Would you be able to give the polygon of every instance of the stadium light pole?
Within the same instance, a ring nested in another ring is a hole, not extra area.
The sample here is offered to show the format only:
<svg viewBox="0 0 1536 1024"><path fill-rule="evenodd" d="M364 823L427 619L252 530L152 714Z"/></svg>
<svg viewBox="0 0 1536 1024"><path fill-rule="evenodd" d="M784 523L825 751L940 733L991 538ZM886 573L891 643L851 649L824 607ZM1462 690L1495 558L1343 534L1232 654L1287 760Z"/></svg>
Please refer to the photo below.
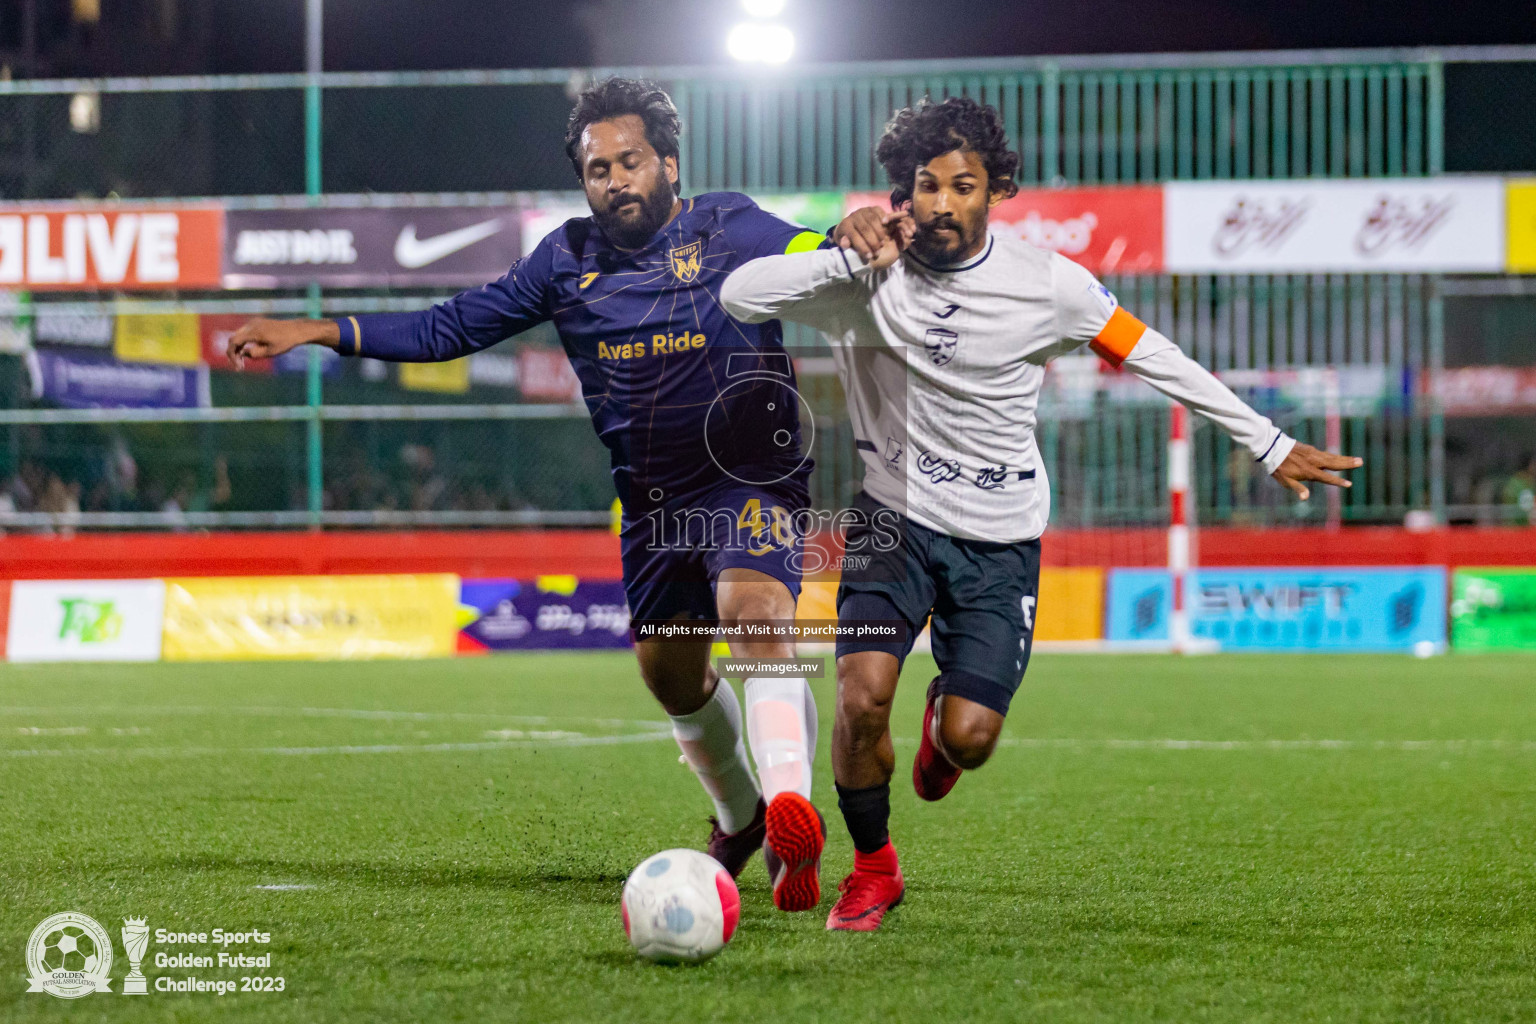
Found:
<svg viewBox="0 0 1536 1024"><path fill-rule="evenodd" d="M310 205L317 207L322 190L321 167L321 101L323 0L306 0L305 181ZM321 530L323 507L323 433L319 410L323 400L322 352L319 346L309 346L306 372L306 403L310 412L307 428L307 502L311 530ZM308 284L308 316L319 319L323 311L319 282Z"/></svg>

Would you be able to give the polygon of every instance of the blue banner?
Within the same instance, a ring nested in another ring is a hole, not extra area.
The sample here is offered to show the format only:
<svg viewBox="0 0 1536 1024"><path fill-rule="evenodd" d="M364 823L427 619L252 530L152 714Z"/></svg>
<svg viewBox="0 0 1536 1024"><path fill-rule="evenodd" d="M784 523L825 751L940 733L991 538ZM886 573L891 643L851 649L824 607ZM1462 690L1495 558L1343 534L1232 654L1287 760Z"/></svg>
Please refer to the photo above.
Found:
<svg viewBox="0 0 1536 1024"><path fill-rule="evenodd" d="M462 580L460 607L467 622L461 629L460 652L490 650L617 649L630 647L630 616L621 582L608 580L580 580L574 576L544 576L531 581L508 580Z"/></svg>
<svg viewBox="0 0 1536 1024"><path fill-rule="evenodd" d="M31 378L33 397L71 408L134 408L165 407L188 408L205 407L210 404L207 366L187 367L142 363L121 363L109 357L37 350L27 355L27 364Z"/></svg>
<svg viewBox="0 0 1536 1024"><path fill-rule="evenodd" d="M1206 569L1192 573L1186 584L1191 636L1233 650L1407 651L1426 643L1441 649L1447 642L1445 569L1436 567L1405 569ZM1112 641L1168 641L1170 637L1171 577L1166 570L1117 569L1110 572L1106 638Z"/></svg>

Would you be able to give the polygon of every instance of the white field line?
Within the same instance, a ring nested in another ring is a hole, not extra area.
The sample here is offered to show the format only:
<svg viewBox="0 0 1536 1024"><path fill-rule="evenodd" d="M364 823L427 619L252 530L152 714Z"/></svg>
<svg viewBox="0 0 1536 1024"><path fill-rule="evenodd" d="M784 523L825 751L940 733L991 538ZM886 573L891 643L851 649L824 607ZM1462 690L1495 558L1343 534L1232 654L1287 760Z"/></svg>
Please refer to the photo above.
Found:
<svg viewBox="0 0 1536 1024"><path fill-rule="evenodd" d="M669 730L605 736L574 736L546 739L415 744L388 744L288 747L175 747L157 748L109 747L0 750L0 756L9 757L97 756L120 757L192 757L246 754L284 756L482 752L508 749L604 746L673 740Z"/></svg>
<svg viewBox="0 0 1536 1024"><path fill-rule="evenodd" d="M0 706L0 715L78 715L99 717L134 715L246 715L264 717L308 717L398 721L484 721L491 720L539 725L555 723L580 723L611 728L637 727L651 729L671 728L669 723L655 720L635 720L565 716L537 716L482 712L417 712L373 709L254 707L228 707L181 705L94 705L85 707Z"/></svg>

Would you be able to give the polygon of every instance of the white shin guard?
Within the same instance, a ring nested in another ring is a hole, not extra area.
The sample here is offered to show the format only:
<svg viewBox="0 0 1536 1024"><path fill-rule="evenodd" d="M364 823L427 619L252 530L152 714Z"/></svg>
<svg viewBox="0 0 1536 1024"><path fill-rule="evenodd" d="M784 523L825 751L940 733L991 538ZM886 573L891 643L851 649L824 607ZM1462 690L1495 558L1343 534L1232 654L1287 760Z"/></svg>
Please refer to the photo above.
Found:
<svg viewBox="0 0 1536 1024"><path fill-rule="evenodd" d="M813 695L805 678L751 678L745 682L747 729L765 800L770 801L781 792L794 791L809 799L811 792L811 772L816 742L817 718Z"/></svg>

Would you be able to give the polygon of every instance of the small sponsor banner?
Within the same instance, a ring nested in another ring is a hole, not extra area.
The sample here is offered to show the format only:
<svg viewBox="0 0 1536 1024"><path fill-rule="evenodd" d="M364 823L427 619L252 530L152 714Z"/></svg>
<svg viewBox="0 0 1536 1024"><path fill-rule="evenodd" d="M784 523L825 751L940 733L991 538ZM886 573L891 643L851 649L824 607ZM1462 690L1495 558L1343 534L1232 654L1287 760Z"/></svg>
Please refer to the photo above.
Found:
<svg viewBox="0 0 1536 1024"><path fill-rule="evenodd" d="M154 661L160 659L165 585L159 580L80 581L45 581L19 580L12 583L8 624L7 660L15 662L65 661Z"/></svg>
<svg viewBox="0 0 1536 1024"><path fill-rule="evenodd" d="M517 388L519 381L519 369L516 357L512 353L493 351L483 351L471 354L468 358L469 368L469 383L478 386Z"/></svg>
<svg viewBox="0 0 1536 1024"><path fill-rule="evenodd" d="M214 369L232 370L227 358L229 342L234 333L251 318L242 314L201 314L198 324L199 339L202 361ZM243 372L272 373L274 368L272 359L256 359L246 358Z"/></svg>
<svg viewBox="0 0 1536 1024"><path fill-rule="evenodd" d="M208 371L206 366L187 367L121 363L107 357L36 350L26 356L34 398L70 408L184 408L207 407L210 403Z"/></svg>
<svg viewBox="0 0 1536 1024"><path fill-rule="evenodd" d="M54 311L45 304L35 307L35 339L38 343L74 346L97 349L107 349L112 346L115 332L116 318L109 314L94 314Z"/></svg>
<svg viewBox="0 0 1536 1024"><path fill-rule="evenodd" d="M1038 247L1063 254L1098 274L1132 274L1155 273L1163 270L1164 226L1162 186L1137 185L1090 188L1023 189L989 211L990 230L995 234L1010 234ZM847 195L845 205L846 212L865 206L889 207L889 193L861 192Z"/></svg>
<svg viewBox="0 0 1536 1024"><path fill-rule="evenodd" d="M312 282L345 287L408 285L473 285L502 277L521 254L521 211L508 207L461 206L397 206L343 209L329 208L229 211L223 282L229 288L269 288Z"/></svg>
<svg viewBox="0 0 1536 1024"><path fill-rule="evenodd" d="M1456 649L1471 651L1500 650L1536 650L1536 568L1457 568L1452 575L1451 642Z"/></svg>
<svg viewBox="0 0 1536 1024"><path fill-rule="evenodd" d="M1512 179L1506 182L1507 246L1507 270L1512 273L1527 273L1536 272L1536 179Z"/></svg>
<svg viewBox="0 0 1536 1024"><path fill-rule="evenodd" d="M1505 266L1505 195L1502 181L1496 178L1170 182L1164 186L1165 268L1172 273L1406 272L1498 272Z"/></svg>
<svg viewBox="0 0 1536 1024"><path fill-rule="evenodd" d="M140 314L128 313L118 315L114 343L114 352L118 359L125 362L154 363L187 366L202 364L199 318L196 313L170 313Z"/></svg>
<svg viewBox="0 0 1536 1024"><path fill-rule="evenodd" d="M465 394L469 389L471 374L471 356L444 362L426 363L399 363L399 382L403 389L450 394Z"/></svg>
<svg viewBox="0 0 1536 1024"><path fill-rule="evenodd" d="M1443 647L1446 641L1446 573L1442 567L1405 569L1203 569L1191 574L1186 591L1192 636L1234 650L1398 651ZM1172 579L1166 570L1115 569L1110 572L1108 608L1108 640L1168 642Z"/></svg>
<svg viewBox="0 0 1536 1024"><path fill-rule="evenodd" d="M1039 641L1087 641L1103 639L1104 571L1097 567L1047 567L1040 570L1039 592L1035 610L1035 625L1034 640Z"/></svg>
<svg viewBox="0 0 1536 1024"><path fill-rule="evenodd" d="M555 195L541 198L534 206L523 210L520 216L521 249L523 253L531 253L544 238L571 219L590 217L592 211L581 194L576 193L568 195Z"/></svg>
<svg viewBox="0 0 1536 1024"><path fill-rule="evenodd" d="M522 395L528 399L548 401L571 402L580 400L582 396L580 382L563 350L530 346L518 350L518 371Z"/></svg>
<svg viewBox="0 0 1536 1024"><path fill-rule="evenodd" d="M308 374L311 357L319 359L321 376L331 377L340 375L343 358L333 348L313 345L303 345L294 348L274 358L271 363L276 372L282 374Z"/></svg>
<svg viewBox="0 0 1536 1024"><path fill-rule="evenodd" d="M448 656L454 654L459 577L448 574L408 575L186 578L166 580L163 657L168 661L291 659L358 659Z"/></svg>
<svg viewBox="0 0 1536 1024"><path fill-rule="evenodd" d="M16 355L25 353L32 348L34 320L32 314L32 305L29 293L0 291L0 354Z"/></svg>
<svg viewBox="0 0 1536 1024"><path fill-rule="evenodd" d="M785 193L757 196L753 197L761 208L791 223L819 232L829 232L844 217L845 195L839 192L814 192L810 193Z"/></svg>
<svg viewBox="0 0 1536 1024"><path fill-rule="evenodd" d="M459 646L463 653L505 650L556 649L613 649L630 647L630 615L621 582L609 580L585 580L559 575L542 577L529 581L507 580L464 580L459 595L464 623Z"/></svg>
<svg viewBox="0 0 1536 1024"><path fill-rule="evenodd" d="M1451 368L1438 371L1431 377L1430 385L1433 392L1439 399L1443 413L1452 416L1500 416L1514 414L1528 414L1536 410L1536 367L1498 366L1473 366Z"/></svg>
<svg viewBox="0 0 1536 1024"><path fill-rule="evenodd" d="M100 288L124 290L218 287L225 211L218 207L50 207L0 206L0 287L83 290Z"/></svg>

